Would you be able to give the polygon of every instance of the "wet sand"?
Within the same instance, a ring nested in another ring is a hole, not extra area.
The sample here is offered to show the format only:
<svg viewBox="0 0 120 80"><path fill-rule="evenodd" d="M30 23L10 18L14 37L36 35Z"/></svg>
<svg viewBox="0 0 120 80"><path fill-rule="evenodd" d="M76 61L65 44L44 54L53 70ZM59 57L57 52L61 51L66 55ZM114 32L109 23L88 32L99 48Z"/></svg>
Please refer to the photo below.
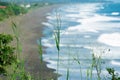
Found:
<svg viewBox="0 0 120 80"><path fill-rule="evenodd" d="M46 13L50 12L53 9L57 7L57 5L50 5L52 6L47 6L35 9L35 10L30 11L26 14L15 17L11 17L10 19L7 19L2 22L0 22L0 33L8 33L13 34L11 25L11 21L17 22L16 23L19 28L20 32L20 38L23 50L22 53L22 57L26 58L25 59L26 66L26 70L28 71L37 78L37 80L39 80L38 78L41 76L42 76L42 79L41 80L49 80L47 79L51 80L53 78L55 80L56 78L56 74L52 72L55 70L47 68L46 63L47 62L43 62L41 65L40 63L38 51L38 46L36 40L45 35L42 34L43 29L44 25L43 27L42 22L46 21L47 20L46 17Z"/></svg>

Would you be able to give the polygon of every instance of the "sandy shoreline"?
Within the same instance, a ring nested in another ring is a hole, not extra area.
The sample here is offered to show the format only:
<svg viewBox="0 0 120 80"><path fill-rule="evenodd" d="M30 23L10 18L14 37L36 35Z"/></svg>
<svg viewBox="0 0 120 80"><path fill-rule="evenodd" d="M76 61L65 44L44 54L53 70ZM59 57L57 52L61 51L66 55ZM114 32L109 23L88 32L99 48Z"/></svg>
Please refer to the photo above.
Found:
<svg viewBox="0 0 120 80"><path fill-rule="evenodd" d="M0 33L10 33L11 35L12 31L11 24L11 20L15 22L16 22L19 27L20 30L21 40L23 51L22 53L25 58L26 66L27 71L28 71L37 76L40 77L40 75L43 77L42 80L46 80L48 79L50 80L51 78L55 79L56 76L55 75L53 72L55 70L49 69L46 67L46 63L44 61L43 64L40 64L38 52L38 46L36 40L43 36L42 32L44 25L43 27L42 22L47 21L46 17L46 13L50 12L51 10L58 6L56 5L51 5L53 6L48 6L42 7L32 11L28 12L27 14L18 16L14 18L8 19L7 18L4 22L0 22Z"/></svg>

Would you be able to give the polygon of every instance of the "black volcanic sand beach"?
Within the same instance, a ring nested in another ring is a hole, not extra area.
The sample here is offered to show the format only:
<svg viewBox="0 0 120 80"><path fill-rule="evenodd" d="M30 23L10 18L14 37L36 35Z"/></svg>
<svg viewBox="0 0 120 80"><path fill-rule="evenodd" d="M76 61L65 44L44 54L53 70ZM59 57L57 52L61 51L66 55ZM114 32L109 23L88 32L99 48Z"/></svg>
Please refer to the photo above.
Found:
<svg viewBox="0 0 120 80"><path fill-rule="evenodd" d="M22 53L22 57L24 57L25 58L26 70L36 77L36 80L39 80L40 79L40 75L41 77L42 75L41 80L49 80L53 79L55 80L56 78L56 74L52 72L55 70L47 68L46 63L47 62L43 62L41 65L40 62L38 51L38 46L36 40L43 36L42 31L43 31L43 27L42 22L46 21L47 20L46 17L46 13L50 12L53 9L57 7L57 5L52 5L50 6L46 6L39 8L30 11L26 14L14 17L12 17L3 21L4 22L0 22L0 33L8 33L13 34L11 25L11 21L14 21L17 25L19 27L20 33L20 37L23 50Z"/></svg>

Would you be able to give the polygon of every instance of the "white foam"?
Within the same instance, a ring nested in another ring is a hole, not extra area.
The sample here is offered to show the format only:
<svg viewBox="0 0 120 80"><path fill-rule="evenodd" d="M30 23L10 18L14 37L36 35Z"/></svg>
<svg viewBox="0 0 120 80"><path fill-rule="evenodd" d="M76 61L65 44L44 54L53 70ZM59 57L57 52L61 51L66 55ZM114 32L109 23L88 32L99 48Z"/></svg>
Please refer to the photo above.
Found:
<svg viewBox="0 0 120 80"><path fill-rule="evenodd" d="M68 17L75 17L73 18L81 17L77 14L69 14L65 16Z"/></svg>
<svg viewBox="0 0 120 80"><path fill-rule="evenodd" d="M56 65L48 64L47 63L47 67L54 69L56 69Z"/></svg>
<svg viewBox="0 0 120 80"><path fill-rule="evenodd" d="M48 59L50 60L46 60L50 62L49 63L54 65L57 64L57 61L55 61Z"/></svg>
<svg viewBox="0 0 120 80"><path fill-rule="evenodd" d="M102 34L98 39L99 42L106 44L111 46L120 47L120 33L113 33L109 34Z"/></svg>
<svg viewBox="0 0 120 80"><path fill-rule="evenodd" d="M114 65L120 66L120 62L119 62L113 60L112 59L111 64Z"/></svg>
<svg viewBox="0 0 120 80"><path fill-rule="evenodd" d="M54 45L47 43L49 44L44 44L44 46L49 47L54 47Z"/></svg>
<svg viewBox="0 0 120 80"><path fill-rule="evenodd" d="M90 38L92 36L86 35L85 34L84 38Z"/></svg>
<svg viewBox="0 0 120 80"><path fill-rule="evenodd" d="M119 24L120 26L120 23L112 23L108 21L120 20L120 18L110 17L98 15L95 14L94 17L90 17L82 19L78 19L77 22L81 23L80 24L75 26L71 26L66 30L66 34L76 33L85 32L90 32L97 33L101 30L108 30L112 28L120 28Z"/></svg>
<svg viewBox="0 0 120 80"><path fill-rule="evenodd" d="M81 45L78 45L74 44L76 45L72 44L67 44L69 45L64 44L60 44L61 47L68 47L79 48L85 48Z"/></svg>
<svg viewBox="0 0 120 80"><path fill-rule="evenodd" d="M53 25L47 22L42 22L43 25L50 27L54 26Z"/></svg>
<svg viewBox="0 0 120 80"><path fill-rule="evenodd" d="M70 27L68 28L68 32L66 33L71 32L77 32L75 33L84 32L91 32L98 33L98 31L90 26L81 25L77 25L77 26Z"/></svg>
<svg viewBox="0 0 120 80"><path fill-rule="evenodd" d="M120 13L118 12L112 12L111 15L119 15Z"/></svg>
<svg viewBox="0 0 120 80"><path fill-rule="evenodd" d="M48 42L49 38L48 40L46 39L42 39L43 46L48 47L54 47L55 45L54 44L50 44L49 40Z"/></svg>
<svg viewBox="0 0 120 80"><path fill-rule="evenodd" d="M115 20L120 20L120 18L109 17L107 16L103 16L95 14L94 17L88 18L81 20L81 19L76 22L82 22L80 23L85 24L97 22L100 21L98 22L102 21L106 21Z"/></svg>
<svg viewBox="0 0 120 80"><path fill-rule="evenodd" d="M51 16L53 15L45 17L50 20L55 20L56 18L56 16Z"/></svg>
<svg viewBox="0 0 120 80"><path fill-rule="evenodd" d="M67 12L76 12L80 11L78 12L85 11L94 11L100 8L97 6L100 6L99 2L98 4L90 4L92 5L87 4L81 5L82 4L70 5L63 6L63 8L62 9ZM72 7L67 7L70 6Z"/></svg>

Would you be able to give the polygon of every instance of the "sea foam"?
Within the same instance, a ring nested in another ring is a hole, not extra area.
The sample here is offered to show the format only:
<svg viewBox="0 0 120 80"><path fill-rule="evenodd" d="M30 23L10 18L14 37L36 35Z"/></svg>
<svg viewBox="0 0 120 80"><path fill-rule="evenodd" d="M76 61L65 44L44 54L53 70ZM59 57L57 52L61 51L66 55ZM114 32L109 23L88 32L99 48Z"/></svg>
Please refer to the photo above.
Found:
<svg viewBox="0 0 120 80"><path fill-rule="evenodd" d="M109 34L104 34L100 35L100 37L98 39L99 42L106 44L111 46L120 47L120 33L113 33Z"/></svg>
<svg viewBox="0 0 120 80"><path fill-rule="evenodd" d="M111 15L119 15L120 13L118 12L112 12Z"/></svg>
<svg viewBox="0 0 120 80"><path fill-rule="evenodd" d="M113 60L112 59L111 64L114 65L120 66L120 62L119 62Z"/></svg>

